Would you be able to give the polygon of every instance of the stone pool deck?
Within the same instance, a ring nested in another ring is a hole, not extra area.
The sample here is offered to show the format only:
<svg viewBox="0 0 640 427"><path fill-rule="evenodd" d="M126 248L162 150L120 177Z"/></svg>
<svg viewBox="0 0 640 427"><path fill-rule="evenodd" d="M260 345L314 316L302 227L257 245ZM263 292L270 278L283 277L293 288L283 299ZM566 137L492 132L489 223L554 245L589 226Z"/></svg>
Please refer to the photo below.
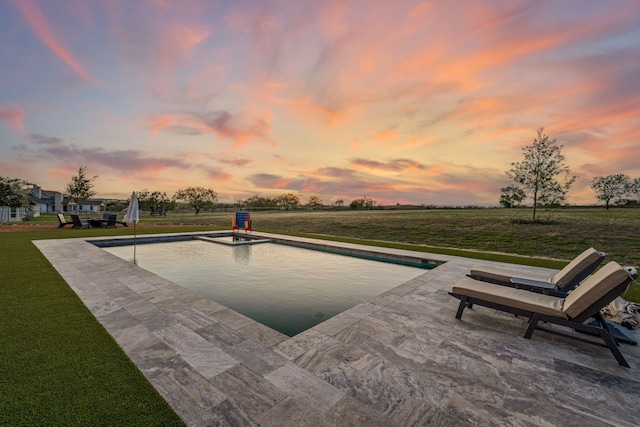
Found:
<svg viewBox="0 0 640 427"><path fill-rule="evenodd" d="M459 301L446 293L472 266L483 262L471 259L422 253L418 255L446 263L291 338L110 254L88 242L95 239L55 239L34 242L71 287L154 386L189 426L226 425L251 426L471 426L636 426L640 422L640 348L623 344L620 348L632 368L620 367L608 349L540 332L529 340L522 338L525 328L524 320L479 306L465 312L461 321L454 318ZM413 252L381 248L369 249L397 254L417 254ZM328 243L332 245L367 248L363 246ZM543 269L517 266L531 272Z"/></svg>

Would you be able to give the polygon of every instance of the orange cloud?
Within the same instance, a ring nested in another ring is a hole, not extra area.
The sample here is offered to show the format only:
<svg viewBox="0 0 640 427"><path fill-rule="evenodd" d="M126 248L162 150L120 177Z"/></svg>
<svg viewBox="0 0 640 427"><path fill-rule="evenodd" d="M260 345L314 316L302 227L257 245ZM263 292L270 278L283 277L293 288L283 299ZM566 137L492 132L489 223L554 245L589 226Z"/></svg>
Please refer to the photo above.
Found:
<svg viewBox="0 0 640 427"><path fill-rule="evenodd" d="M160 116L158 117L153 117L147 120L148 124L147 128L149 129L154 137L157 136L158 132L170 126L173 122L173 118L165 116Z"/></svg>
<svg viewBox="0 0 640 427"><path fill-rule="evenodd" d="M39 38L48 48L68 65L72 69L85 80L94 83L98 81L87 72L84 69L70 51L57 39L37 4L32 0L14 0L13 3L34 32Z"/></svg>

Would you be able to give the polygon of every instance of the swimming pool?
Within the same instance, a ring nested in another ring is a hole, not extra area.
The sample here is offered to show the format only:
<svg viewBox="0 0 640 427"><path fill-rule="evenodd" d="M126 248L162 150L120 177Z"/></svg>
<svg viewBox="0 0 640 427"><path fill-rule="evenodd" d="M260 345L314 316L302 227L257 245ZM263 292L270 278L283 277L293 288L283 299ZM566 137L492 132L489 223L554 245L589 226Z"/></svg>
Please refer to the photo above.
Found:
<svg viewBox="0 0 640 427"><path fill-rule="evenodd" d="M192 239L183 241L141 244L136 248L136 262L138 266L219 303L289 336L294 336L352 307L399 285L425 272L424 268L377 261L263 241L259 243L232 245L209 241ZM126 260L132 260L132 246L116 246L103 249ZM234 241L227 238L220 241L228 243Z"/></svg>

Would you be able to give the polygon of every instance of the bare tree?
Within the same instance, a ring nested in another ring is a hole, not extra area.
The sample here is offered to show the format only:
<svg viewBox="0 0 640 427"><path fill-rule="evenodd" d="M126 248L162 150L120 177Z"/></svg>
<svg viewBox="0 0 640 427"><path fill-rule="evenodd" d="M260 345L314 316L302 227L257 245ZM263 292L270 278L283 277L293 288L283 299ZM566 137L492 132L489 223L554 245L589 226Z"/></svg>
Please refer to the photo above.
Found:
<svg viewBox="0 0 640 427"><path fill-rule="evenodd" d="M565 157L561 154L562 145L557 145L556 139L550 139L544 132L544 128L540 127L537 131L537 137L532 144L523 148L524 159L520 162L511 163L512 168L505 173L516 182L533 201L533 221L537 221L537 209L540 205L553 203L554 204L566 202L566 195L570 187L575 181L576 177L571 175L569 167L564 163Z"/></svg>

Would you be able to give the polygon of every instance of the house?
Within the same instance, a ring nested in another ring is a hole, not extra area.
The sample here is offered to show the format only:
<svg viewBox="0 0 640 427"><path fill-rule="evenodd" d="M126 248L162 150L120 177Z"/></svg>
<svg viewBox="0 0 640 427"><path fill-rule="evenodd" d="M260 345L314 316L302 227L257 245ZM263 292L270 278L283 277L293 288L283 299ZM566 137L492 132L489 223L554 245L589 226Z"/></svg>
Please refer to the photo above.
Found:
<svg viewBox="0 0 640 427"><path fill-rule="evenodd" d="M29 198L32 205L32 209L34 212L45 213L56 213L63 212L63 194L57 191L43 190L39 186L33 185L32 193Z"/></svg>
<svg viewBox="0 0 640 427"><path fill-rule="evenodd" d="M26 207L12 208L5 206L0 206L0 222L11 222L22 221L24 217L32 216L33 212L30 208Z"/></svg>
<svg viewBox="0 0 640 427"><path fill-rule="evenodd" d="M12 222L21 221L26 217L38 217L42 213L60 213L64 212L75 213L98 213L105 210L106 202L102 199L92 199L84 201L80 205L71 201L70 197L58 191L44 190L39 186L34 185L29 196L29 206L16 208L0 207L0 222Z"/></svg>
<svg viewBox="0 0 640 427"><path fill-rule="evenodd" d="M71 201L70 196L64 196L63 203L63 208L64 212L75 213L98 213L105 210L106 204L103 199L91 199L84 201L79 205L75 202Z"/></svg>

